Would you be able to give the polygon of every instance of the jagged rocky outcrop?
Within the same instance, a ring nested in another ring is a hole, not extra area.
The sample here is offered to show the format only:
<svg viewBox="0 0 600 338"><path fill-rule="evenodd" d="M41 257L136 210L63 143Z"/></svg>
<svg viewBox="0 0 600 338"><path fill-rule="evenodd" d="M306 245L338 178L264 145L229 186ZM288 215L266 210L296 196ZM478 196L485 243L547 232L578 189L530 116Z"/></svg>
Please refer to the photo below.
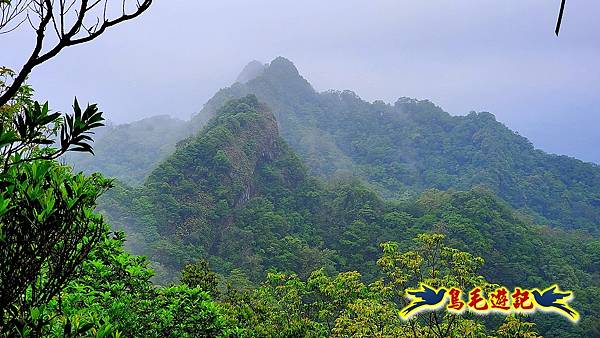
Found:
<svg viewBox="0 0 600 338"><path fill-rule="evenodd" d="M217 218L221 216L219 208L234 209L242 207L258 190L256 180L260 170L286 156L292 156L279 135L277 123L273 114L267 107L259 103L255 96L249 96L229 102L222 107L208 125L195 136L181 142L176 151L153 171L145 184L146 188L162 194L166 193L172 196L181 207L182 203L190 209L204 210L199 213L190 213L186 212L166 218L161 226L167 231L185 224L190 224L190 219L198 220L213 216ZM163 189L165 182L170 186L168 192ZM283 176L284 184L288 184L288 177Z"/></svg>

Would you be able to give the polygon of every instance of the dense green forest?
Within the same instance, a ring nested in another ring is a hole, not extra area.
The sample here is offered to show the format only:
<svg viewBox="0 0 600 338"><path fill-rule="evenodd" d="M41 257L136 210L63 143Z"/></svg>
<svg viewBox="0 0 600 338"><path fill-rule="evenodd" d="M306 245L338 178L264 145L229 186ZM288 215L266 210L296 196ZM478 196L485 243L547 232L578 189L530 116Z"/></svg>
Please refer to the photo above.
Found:
<svg viewBox="0 0 600 338"><path fill-rule="evenodd" d="M113 224L122 226L131 235L131 250L144 254L157 263L155 281L166 285L188 263L207 258L211 267L224 281L247 286L259 284L270 269L308 279L316 269L329 276L346 271L358 271L366 283L382 277L377 263L381 254L380 243L395 241L402 248L410 248L414 238L423 233L443 234L450 246L483 257L486 263L479 271L491 282L509 286L533 287L558 282L581 295L576 304L585 314L580 326L574 328L570 323L543 316L535 317L539 331L548 336L580 335L597 331L599 309L593 297L600 291L598 262L600 242L583 234L536 225L496 197L491 190L483 188L461 191L427 190L415 198L391 201L382 199L379 194L356 178L340 178L327 183L310 175L302 162L279 135L274 115L253 96L227 102L199 134L180 142L175 153L157 167L142 186L133 188L121 185L107 193L102 200L101 209Z"/></svg>
<svg viewBox="0 0 600 338"><path fill-rule="evenodd" d="M280 57L262 68L254 61L244 70L235 84L218 92L191 121L187 126L189 133L198 132L227 100L253 94L270 107L276 117L283 137L305 162L311 174L327 178L351 175L363 178L385 198L414 197L429 188L467 190L480 186L487 187L518 210L534 218L537 222L565 228L576 228L598 233L600 216L600 169L597 165L562 156L548 154L534 148L528 140L507 128L489 113L471 113L465 116L451 116L429 101L401 98L393 104L376 101L372 103L366 102L350 91L332 91L317 93L289 60ZM107 163L122 163L120 153L112 152L109 156L89 160L84 164L75 161L75 169L103 170ZM164 138L163 132L157 131L140 141L146 147L156 149L155 144L164 141L167 149L188 134L182 133L179 138ZM120 164L120 170L111 170L110 175L129 182L131 173L140 172L138 163ZM145 173L159 162L161 156L149 156L142 167ZM117 142L109 137L102 137L96 147L104 149Z"/></svg>

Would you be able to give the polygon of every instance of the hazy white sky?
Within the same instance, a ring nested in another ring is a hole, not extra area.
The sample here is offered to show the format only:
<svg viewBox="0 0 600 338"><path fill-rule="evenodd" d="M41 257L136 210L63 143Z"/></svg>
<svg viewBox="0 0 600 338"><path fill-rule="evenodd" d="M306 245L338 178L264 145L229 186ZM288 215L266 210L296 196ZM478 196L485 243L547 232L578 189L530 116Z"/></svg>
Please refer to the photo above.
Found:
<svg viewBox="0 0 600 338"><path fill-rule="evenodd" d="M279 55L290 58L317 90L336 89L351 89L367 100L382 99L391 103L401 96L430 99L452 114L464 114L472 110L493 112L498 119L532 140L536 146L550 152L565 154L600 163L600 4L598 0L568 0L561 36L556 38L553 32L560 0L306 0L302 1L280 0L249 1L245 0L157 0L149 12L139 19L117 27L89 45L74 47L34 71L30 81L37 90L40 99L48 100L55 109L67 110L75 94L82 101L97 102L112 121L126 122L157 114L166 114L186 118L198 110L215 91L230 84L244 65L253 58L267 62ZM31 33L25 27L16 33L0 36L0 64L18 68L32 46Z"/></svg>

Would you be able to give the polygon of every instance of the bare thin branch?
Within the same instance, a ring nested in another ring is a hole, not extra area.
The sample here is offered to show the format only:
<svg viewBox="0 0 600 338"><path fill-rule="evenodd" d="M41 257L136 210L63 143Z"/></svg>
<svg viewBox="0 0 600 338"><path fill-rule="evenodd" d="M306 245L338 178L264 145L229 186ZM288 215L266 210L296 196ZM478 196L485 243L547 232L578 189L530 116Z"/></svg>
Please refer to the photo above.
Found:
<svg viewBox="0 0 600 338"><path fill-rule="evenodd" d="M7 33L14 30L24 22L24 19L16 19L22 14L24 14L33 0L14 0L9 2L0 1L0 33ZM15 20L20 20L17 25L10 28L6 28Z"/></svg>
<svg viewBox="0 0 600 338"><path fill-rule="evenodd" d="M556 36L560 35L559 34L563 16L566 0L562 0L561 3L559 14L555 31Z"/></svg>
<svg viewBox="0 0 600 338"><path fill-rule="evenodd" d="M28 59L10 85L4 88L4 92L0 92L0 106L6 104L16 93L27 77L34 68L59 54L65 48L94 40L108 29L119 24L137 17L146 11L151 5L154 0L135 0L135 8L128 13L127 0L121 0L121 15L109 19L108 0L16 0L8 4L0 1L0 31L18 15L25 13L25 18L17 24L20 25L27 20L34 30L36 35L35 45ZM50 24L56 36L56 41L49 48L45 48L47 30ZM35 14L39 21L33 20L31 14ZM95 23L88 23L93 17ZM17 28L13 27L10 31Z"/></svg>

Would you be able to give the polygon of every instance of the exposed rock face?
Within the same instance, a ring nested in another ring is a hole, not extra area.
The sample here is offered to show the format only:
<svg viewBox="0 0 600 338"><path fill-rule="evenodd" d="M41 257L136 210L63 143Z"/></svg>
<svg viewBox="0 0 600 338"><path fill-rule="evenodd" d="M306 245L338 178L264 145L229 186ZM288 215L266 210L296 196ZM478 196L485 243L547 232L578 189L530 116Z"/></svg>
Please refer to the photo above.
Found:
<svg viewBox="0 0 600 338"><path fill-rule="evenodd" d="M255 183L255 178L259 169L264 165L276 160L281 154L281 147L277 123L274 116L270 110L261 110L256 120L249 123L242 127L235 136L231 143L226 146L223 150L229 160L230 165L228 178L233 186L243 186L243 191L235 196L234 208L241 207L256 194Z"/></svg>

